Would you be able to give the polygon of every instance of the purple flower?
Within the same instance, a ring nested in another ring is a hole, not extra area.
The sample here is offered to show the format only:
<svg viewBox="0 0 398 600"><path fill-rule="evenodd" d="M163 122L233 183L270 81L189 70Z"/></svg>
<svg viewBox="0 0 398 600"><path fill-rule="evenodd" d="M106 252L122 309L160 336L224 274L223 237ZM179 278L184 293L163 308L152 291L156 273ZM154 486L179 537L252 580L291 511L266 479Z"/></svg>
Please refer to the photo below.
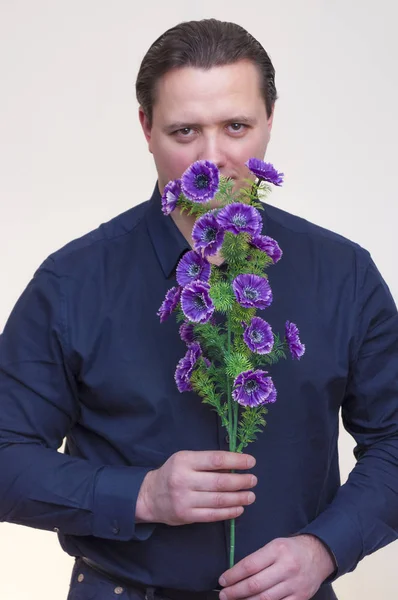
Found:
<svg viewBox="0 0 398 600"><path fill-rule="evenodd" d="M171 181L165 186L162 197L162 210L165 215L169 215L175 208L177 204L179 197L181 193L181 180L178 179L174 181Z"/></svg>
<svg viewBox="0 0 398 600"><path fill-rule="evenodd" d="M252 238L250 242L253 246L263 251L273 260L274 264L278 262L282 258L283 253L277 242L271 237L262 235L257 236Z"/></svg>
<svg viewBox="0 0 398 600"><path fill-rule="evenodd" d="M198 253L194 251L188 251L181 259L177 267L176 274L177 282L183 287L195 280L199 280L207 283L210 277L211 269L210 263Z"/></svg>
<svg viewBox="0 0 398 600"><path fill-rule="evenodd" d="M239 374L234 381L234 389L232 393L233 399L243 406L255 407L267 403L272 403L276 401L277 393L271 377L266 377L267 372L260 370L249 370Z"/></svg>
<svg viewBox="0 0 398 600"><path fill-rule="evenodd" d="M192 230L192 238L195 244L195 249L198 250L203 249L205 257L215 254L220 250L224 240L224 232L218 223L216 218L213 212L209 212L200 217L196 222Z"/></svg>
<svg viewBox="0 0 398 600"><path fill-rule="evenodd" d="M194 163L185 171L181 178L182 191L186 197L193 202L204 203L209 201L214 197L218 190L219 180L219 171L216 165L209 161L205 161L201 160Z"/></svg>
<svg viewBox="0 0 398 600"><path fill-rule="evenodd" d="M232 283L234 293L237 300L240 305L246 308L256 308L263 309L269 307L273 299L271 288L267 279L253 274L241 274L234 279Z"/></svg>
<svg viewBox="0 0 398 600"><path fill-rule="evenodd" d="M253 317L249 325L244 324L245 330L243 336L245 342L251 351L260 354L267 354L271 352L274 344L274 339L271 327L266 321L258 317Z"/></svg>
<svg viewBox="0 0 398 600"><path fill-rule="evenodd" d="M279 187L283 182L284 174L279 172L275 169L271 163L267 163L259 159L255 158L250 158L245 164L254 175L259 179L273 184Z"/></svg>
<svg viewBox="0 0 398 600"><path fill-rule="evenodd" d="M249 205L238 202L227 205L221 209L217 216L217 221L224 230L229 231L235 234L243 233L247 233L253 236L257 236L260 232L262 227L262 220L259 211L255 208Z"/></svg>
<svg viewBox="0 0 398 600"><path fill-rule="evenodd" d="M293 359L299 360L305 353L305 345L300 342L299 335L299 331L297 326L293 322L286 321L285 328L285 333L287 342Z"/></svg>
<svg viewBox="0 0 398 600"><path fill-rule="evenodd" d="M215 307L209 295L210 284L198 281L195 281L184 287L181 296L181 307L186 317L191 321L198 323L207 323L211 318L215 309Z"/></svg>
<svg viewBox="0 0 398 600"><path fill-rule="evenodd" d="M193 372L195 366L202 353L199 343L196 342L190 345L184 357L178 362L175 374L175 379L179 392L192 391L192 386L190 382L190 378Z"/></svg>
<svg viewBox="0 0 398 600"><path fill-rule="evenodd" d="M188 322L184 322L180 327L179 332L181 340L188 344L188 345L194 342L194 326L192 323Z"/></svg>
<svg viewBox="0 0 398 600"><path fill-rule="evenodd" d="M173 287L168 291L162 304L157 314L160 318L161 323L165 321L171 314L175 309L180 301L181 291L181 287Z"/></svg>

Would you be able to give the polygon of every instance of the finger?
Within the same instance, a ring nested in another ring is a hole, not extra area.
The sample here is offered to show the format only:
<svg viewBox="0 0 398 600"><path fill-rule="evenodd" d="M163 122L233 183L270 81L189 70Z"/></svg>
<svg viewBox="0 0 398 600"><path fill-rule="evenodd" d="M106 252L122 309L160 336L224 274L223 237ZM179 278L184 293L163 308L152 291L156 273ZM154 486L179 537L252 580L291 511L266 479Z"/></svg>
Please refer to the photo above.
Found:
<svg viewBox="0 0 398 600"><path fill-rule="evenodd" d="M223 573L219 579L219 584L223 587L231 586L243 580L255 575L263 570L268 568L275 563L277 557L273 551L268 551L266 546L256 552L246 557L237 563L230 569Z"/></svg>
<svg viewBox="0 0 398 600"><path fill-rule="evenodd" d="M279 572L271 565L270 567L262 570L250 577L248 577L231 586L224 588L223 593L226 600L250 599L259 598L262 593L264 600L264 596L268 600L274 600L285 597L287 593L291 593L291 589L288 588L285 576ZM284 594L280 596L277 594Z"/></svg>
<svg viewBox="0 0 398 600"><path fill-rule="evenodd" d="M232 493L225 492L221 493L197 493L191 504L196 508L220 508L244 506L252 504L255 500L255 494L252 492L246 492Z"/></svg>
<svg viewBox="0 0 398 600"><path fill-rule="evenodd" d="M202 508L192 509L192 522L196 523L205 522L215 522L233 519L238 517L244 512L244 508L241 506L236 507L215 509Z"/></svg>
<svg viewBox="0 0 398 600"><path fill-rule="evenodd" d="M194 470L203 471L228 470L235 469L246 470L254 467L256 460L251 455L225 451L195 451L190 453L190 462L191 466Z"/></svg>
<svg viewBox="0 0 398 600"><path fill-rule="evenodd" d="M248 474L214 473L206 472L196 473L194 480L192 479L192 489L199 491L218 492L231 492L243 490L249 490L257 485L257 479L254 475Z"/></svg>
<svg viewBox="0 0 398 600"><path fill-rule="evenodd" d="M265 597L268 600L297 600L297 595L292 594L291 590L288 590L286 584L282 583L277 585L270 589L264 590L259 594L252 596L246 596L244 600L264 600Z"/></svg>

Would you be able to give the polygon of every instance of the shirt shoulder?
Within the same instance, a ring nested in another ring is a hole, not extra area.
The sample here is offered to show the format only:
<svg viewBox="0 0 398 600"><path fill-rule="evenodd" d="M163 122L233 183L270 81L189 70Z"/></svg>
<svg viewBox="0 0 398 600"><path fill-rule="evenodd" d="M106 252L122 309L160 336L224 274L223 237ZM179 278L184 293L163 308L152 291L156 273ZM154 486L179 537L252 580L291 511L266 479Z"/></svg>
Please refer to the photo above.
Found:
<svg viewBox="0 0 398 600"><path fill-rule="evenodd" d="M145 235L145 217L151 201L147 200L139 204L118 215L89 232L69 242L65 245L54 252L44 261L43 265L47 265L51 264L58 267L63 271L78 264L87 260L91 261L96 256L102 255L104 251L108 251L109 247L123 245L124 241L128 242L133 235L137 235L142 241L142 236Z"/></svg>
<svg viewBox="0 0 398 600"><path fill-rule="evenodd" d="M303 218L283 210L272 205L264 205L267 218L275 228L284 229L291 234L303 235L307 236L309 240L322 244L335 244L340 245L359 251L368 252L357 243L333 231L311 222Z"/></svg>
<svg viewBox="0 0 398 600"><path fill-rule="evenodd" d="M311 222L303 218L268 204L264 204L266 219L268 224L267 234L279 241L296 253L298 258L302 252L308 257L308 253L315 255L319 261L325 264L340 264L348 260L361 270L367 267L371 259L369 251L358 243L336 232Z"/></svg>

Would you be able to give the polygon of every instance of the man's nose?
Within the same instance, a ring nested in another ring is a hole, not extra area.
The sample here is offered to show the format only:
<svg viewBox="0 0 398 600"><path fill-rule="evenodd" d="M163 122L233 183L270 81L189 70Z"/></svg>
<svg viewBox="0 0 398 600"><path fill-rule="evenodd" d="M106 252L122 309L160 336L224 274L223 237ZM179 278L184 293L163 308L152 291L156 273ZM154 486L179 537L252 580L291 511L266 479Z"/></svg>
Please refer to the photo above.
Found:
<svg viewBox="0 0 398 600"><path fill-rule="evenodd" d="M221 141L215 137L212 136L204 139L199 151L198 160L207 160L212 162L220 169L224 168L226 162L225 158L225 154L222 147Z"/></svg>

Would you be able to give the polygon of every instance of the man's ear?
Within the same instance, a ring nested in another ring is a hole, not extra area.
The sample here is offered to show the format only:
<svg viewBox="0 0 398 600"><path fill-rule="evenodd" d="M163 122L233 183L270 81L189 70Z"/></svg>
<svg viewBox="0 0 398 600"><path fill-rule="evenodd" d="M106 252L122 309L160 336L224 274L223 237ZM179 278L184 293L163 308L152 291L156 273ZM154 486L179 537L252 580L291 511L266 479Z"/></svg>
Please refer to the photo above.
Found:
<svg viewBox="0 0 398 600"><path fill-rule="evenodd" d="M148 144L149 153L150 151L152 154L151 144L151 128L149 120L142 107L140 105L139 110L139 120L144 134Z"/></svg>

